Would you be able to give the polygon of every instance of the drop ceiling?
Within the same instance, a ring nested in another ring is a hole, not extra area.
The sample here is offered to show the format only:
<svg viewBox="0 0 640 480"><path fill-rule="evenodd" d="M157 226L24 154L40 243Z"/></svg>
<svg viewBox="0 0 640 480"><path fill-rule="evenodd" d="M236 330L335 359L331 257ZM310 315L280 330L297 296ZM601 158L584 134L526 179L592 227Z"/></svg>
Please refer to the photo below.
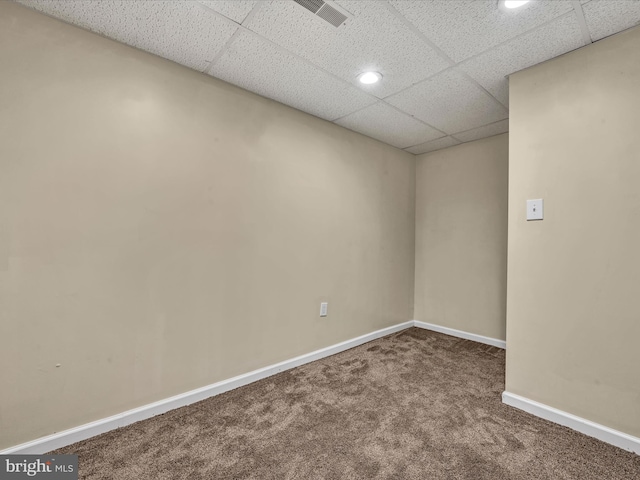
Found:
<svg viewBox="0 0 640 480"><path fill-rule="evenodd" d="M498 7L498 0L340 0L326 2L348 16L346 22L337 28L292 0L285 0L17 0L23 4L60 19L165 58L415 154L424 153L508 131L508 75L639 24L640 20L640 0L533 0L521 9L507 11ZM379 71L384 77L377 85L361 85L356 78L360 73L370 70Z"/></svg>

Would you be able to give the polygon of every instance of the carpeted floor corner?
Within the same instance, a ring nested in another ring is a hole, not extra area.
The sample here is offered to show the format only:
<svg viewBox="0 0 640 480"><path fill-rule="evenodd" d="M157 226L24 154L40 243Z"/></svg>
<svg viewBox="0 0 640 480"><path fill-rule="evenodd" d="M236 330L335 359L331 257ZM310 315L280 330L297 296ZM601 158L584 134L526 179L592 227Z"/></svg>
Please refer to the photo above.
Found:
<svg viewBox="0 0 640 480"><path fill-rule="evenodd" d="M413 479L518 480L523 479L640 480L640 457L501 404L501 395L504 388L504 350L416 328L411 328L322 360L286 372L184 408L60 449L54 453L78 453L81 479L167 479Z"/></svg>

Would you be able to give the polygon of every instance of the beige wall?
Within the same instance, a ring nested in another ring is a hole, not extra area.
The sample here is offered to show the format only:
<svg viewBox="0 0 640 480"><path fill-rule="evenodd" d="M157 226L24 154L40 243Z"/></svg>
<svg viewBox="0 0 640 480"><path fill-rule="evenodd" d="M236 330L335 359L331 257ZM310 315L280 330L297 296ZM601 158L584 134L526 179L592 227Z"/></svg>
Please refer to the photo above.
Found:
<svg viewBox="0 0 640 480"><path fill-rule="evenodd" d="M415 159L412 155L153 56L46 17L9 2L0 2L0 239L0 364L0 449L72 427L292 357L412 318L413 299ZM318 318L320 300L329 300L329 317Z"/></svg>
<svg viewBox="0 0 640 480"><path fill-rule="evenodd" d="M510 114L509 227L506 390L635 436L640 436L640 139L640 28L635 28L510 77ZM525 212L527 198L544 198L545 220L527 223Z"/></svg>
<svg viewBox="0 0 640 480"><path fill-rule="evenodd" d="M504 134L417 156L416 179L416 230L415 319L451 328L499 339L505 340L508 171L508 135Z"/></svg>

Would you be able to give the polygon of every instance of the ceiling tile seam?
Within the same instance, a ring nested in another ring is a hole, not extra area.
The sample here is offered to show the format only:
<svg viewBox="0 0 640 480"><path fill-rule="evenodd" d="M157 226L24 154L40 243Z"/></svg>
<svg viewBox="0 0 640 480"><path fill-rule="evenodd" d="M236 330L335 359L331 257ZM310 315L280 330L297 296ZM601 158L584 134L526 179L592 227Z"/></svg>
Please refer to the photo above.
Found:
<svg viewBox="0 0 640 480"><path fill-rule="evenodd" d="M572 2L575 15L576 15L578 23L579 24L583 39L586 45L593 43L589 29L587 25L582 6L579 0L573 0Z"/></svg>
<svg viewBox="0 0 640 480"><path fill-rule="evenodd" d="M218 18L231 24L237 28L220 50L215 54L211 60L205 57L205 61L208 65L203 69L199 71L202 73L208 73L217 60L218 60L232 42L238 33L239 24L233 20L212 9L196 0L188 0L188 3L195 5L203 11L205 11L209 14L212 14ZM210 48L213 48L213 44Z"/></svg>
<svg viewBox="0 0 640 480"><path fill-rule="evenodd" d="M255 4L251 10L246 16L240 23L243 27L246 23L250 22L266 2L263 0L264 1L259 1Z"/></svg>
<svg viewBox="0 0 640 480"><path fill-rule="evenodd" d="M378 100L385 104L389 107L398 112L415 120L436 131L443 134L445 136L449 134L440 129L416 117L389 103L382 99Z"/></svg>
<svg viewBox="0 0 640 480"><path fill-rule="evenodd" d="M405 150L416 147L420 145L433 142L444 139L444 138L452 136L450 135L446 134L442 136L428 141L426 142L421 142L414 145L406 146L408 147L403 147L403 150Z"/></svg>
<svg viewBox="0 0 640 480"><path fill-rule="evenodd" d="M509 111L508 109L508 105L505 105L492 94L483 86L477 81L468 74L460 69L457 68L456 70L458 74L459 74L468 80L472 83L488 96L492 101L505 110L508 116Z"/></svg>
<svg viewBox="0 0 640 480"><path fill-rule="evenodd" d="M241 30L239 27L235 31L209 63L209 65L202 72L211 75L211 70L219 60L226 52L234 42L238 36Z"/></svg>
<svg viewBox="0 0 640 480"><path fill-rule="evenodd" d="M573 11L569 11L563 14L553 18L489 48L457 63L446 54L411 22L399 12L388 1L384 1L390 11L402 21L419 37L447 61L451 66L424 79L406 88L385 97L385 99L400 93L433 77L484 54L496 49L521 37L544 27L550 24L574 13ZM457 71L463 75L487 94L496 103L501 107L508 109L508 105L504 104L492 94L486 90L483 86L472 77L463 72Z"/></svg>
<svg viewBox="0 0 640 480"><path fill-rule="evenodd" d="M237 29L243 31L266 42L278 50L294 57L324 73L336 80L353 88L364 95L365 95L376 102L380 100L378 97L363 90L359 89L352 83L319 66L303 57L278 44L254 31L243 25L236 24L239 28Z"/></svg>
<svg viewBox="0 0 640 480"><path fill-rule="evenodd" d="M506 120L508 120L508 118L506 119L498 120L498 121L476 127L462 131L460 131L450 135L453 138L461 142L464 142L458 138L455 137L455 135L463 134L480 128L487 127L497 124Z"/></svg>
<svg viewBox="0 0 640 480"><path fill-rule="evenodd" d="M399 12L395 7L385 0L384 4L391 14L397 18L416 36L425 43L432 49L444 60L452 66L456 63L442 50L425 35L410 21Z"/></svg>
<svg viewBox="0 0 640 480"><path fill-rule="evenodd" d="M461 64L453 64L445 69L428 76L423 79L384 97L381 100L385 101L394 96L398 95L411 88L432 79L437 76L453 70L463 76L473 84L482 90L485 94L489 95L490 99L500 107L506 108L508 112L508 105L504 104L489 92L478 82L472 77L465 72L456 67Z"/></svg>
<svg viewBox="0 0 640 480"><path fill-rule="evenodd" d="M232 22L238 26L238 31L241 30L268 43L278 50L294 57L328 75L334 79L355 89L361 93L374 100L371 104L367 105L337 119L328 121L334 122L340 119L355 113L366 108L374 105L380 101L400 113L407 116L444 135L447 135L447 133L424 121L394 106L370 93L358 88L350 82L336 75L320 66L271 40L252 30L246 26ZM209 69L215 64L213 63L207 68ZM203 5L206 9L211 10L207 6ZM227 17L220 16L230 21Z"/></svg>
<svg viewBox="0 0 640 480"><path fill-rule="evenodd" d="M381 102L400 113L407 116L424 125L446 136L447 134L441 130L403 111L372 94L358 88L348 81L332 73L304 58L242 25L201 3L196 0L190 0L188 2L197 4L200 8L237 27L236 31L232 35L215 57L202 73L210 74L211 69L236 38L240 31L244 31L270 44L279 50L295 57L330 76L336 80L346 85L355 89L373 101L373 102L346 115L329 122L334 122L340 119ZM84 27L73 24L43 12L38 12L49 17L75 27L80 28L91 33L127 46L136 50L142 51L175 63L184 67L189 68L174 61L165 58L161 56L133 46L124 43ZM33 10L38 11L31 7L27 7ZM259 2L260 5L265 2Z"/></svg>
<svg viewBox="0 0 640 480"><path fill-rule="evenodd" d="M508 117L509 110L507 106L502 103L474 79L458 68L456 64L446 69L422 80L408 87L388 96L381 100L397 110L408 115L417 120L421 121L421 120L408 113L394 106L386 101L387 99L397 95L414 86L425 82L438 75L451 70L455 70L459 74L469 81L471 84L476 86L480 91L486 95L498 106L505 111ZM424 122L422 122L433 128L445 134L446 135L450 134L434 127Z"/></svg>
<svg viewBox="0 0 640 480"><path fill-rule="evenodd" d="M451 67L455 67L458 64L452 59L432 41L424 34L411 22L397 10L388 1L384 1L385 5L390 12L404 23L413 33L431 48L447 62ZM482 91L489 96L490 100L502 108L506 108L504 104L495 97L483 87L473 78L463 73L466 78L478 87ZM428 78L416 83L419 84L428 80Z"/></svg>
<svg viewBox="0 0 640 480"><path fill-rule="evenodd" d="M415 86L432 79L438 75L443 74L451 70L456 68L455 63L446 68L435 73L431 74L424 78L418 81L413 83L410 85L383 97L381 100L385 100L391 97L399 94Z"/></svg>
<svg viewBox="0 0 640 480"><path fill-rule="evenodd" d="M281 51L293 56L330 76L336 80L353 88L375 101L374 102L336 119L328 121L333 122L381 102L402 114L408 116L418 122L444 135L448 135L441 130L388 103L372 94L358 88L350 82L317 65L316 64L263 36L243 25L238 24L229 19L226 19L237 25L239 29L233 34L234 38L240 30L244 31L270 44L275 48ZM207 69L210 70L214 65L214 61ZM211 10L207 7L203 5L206 9Z"/></svg>
<svg viewBox="0 0 640 480"><path fill-rule="evenodd" d="M461 65L470 61L480 56L497 49L535 31L543 28L554 22L558 21L566 17L574 14L573 10L553 18L537 26L525 31L518 34L483 51L473 55L457 63L457 65Z"/></svg>
<svg viewBox="0 0 640 480"><path fill-rule="evenodd" d="M244 25L238 23L214 10L209 7L194 0L190 0L199 4L208 11L213 13L220 18L232 23L238 28L227 43L222 49L226 51L228 45L230 45L233 38L241 31L243 31L271 45L278 50L292 56L332 77L334 79L355 89L370 98L373 102L344 116L347 116L351 114L373 105L381 100L376 96L358 88L350 82L328 71L312 62L254 31ZM210 74L211 69L223 54L220 52L207 68L204 72ZM261 4L266 3L267 0L259 2ZM332 122L336 120L327 120Z"/></svg>
<svg viewBox="0 0 640 480"><path fill-rule="evenodd" d="M240 26L240 23L230 18L215 10L207 5L202 3L197 0L187 0L187 2L196 5L200 8L205 10L210 14L214 14L215 16L236 26Z"/></svg>
<svg viewBox="0 0 640 480"><path fill-rule="evenodd" d="M347 114L332 120L328 120L333 123L337 122L345 118L355 114L367 108L372 107L378 104L383 104L400 113L438 132L443 134L444 137L448 134L430 124L398 108L397 107L386 102L382 99L378 99L376 103L364 106L353 111Z"/></svg>
<svg viewBox="0 0 640 480"><path fill-rule="evenodd" d="M358 108L355 110L351 112L331 120L328 121L332 122L336 122L341 120L349 116L357 113L367 108L373 107L374 106L380 103L385 103L380 100L380 99L375 103L371 104Z"/></svg>

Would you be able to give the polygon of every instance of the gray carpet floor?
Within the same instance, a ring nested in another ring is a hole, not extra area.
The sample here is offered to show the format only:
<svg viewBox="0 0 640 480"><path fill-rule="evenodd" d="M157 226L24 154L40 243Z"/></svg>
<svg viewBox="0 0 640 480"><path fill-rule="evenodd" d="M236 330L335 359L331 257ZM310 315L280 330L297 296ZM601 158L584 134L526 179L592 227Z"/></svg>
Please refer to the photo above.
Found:
<svg viewBox="0 0 640 480"><path fill-rule="evenodd" d="M63 448L54 453L78 453L81 479L430 479L513 479L640 480L640 457L500 403L504 385L504 350L420 329L412 328L192 405Z"/></svg>

